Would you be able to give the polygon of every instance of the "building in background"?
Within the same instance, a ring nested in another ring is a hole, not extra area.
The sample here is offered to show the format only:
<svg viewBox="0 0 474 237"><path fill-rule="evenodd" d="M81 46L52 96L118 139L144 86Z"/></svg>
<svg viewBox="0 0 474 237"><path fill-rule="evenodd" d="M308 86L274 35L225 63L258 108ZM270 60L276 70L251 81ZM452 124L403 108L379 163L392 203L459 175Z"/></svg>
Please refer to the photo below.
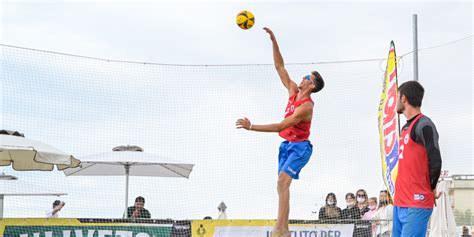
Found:
<svg viewBox="0 0 474 237"><path fill-rule="evenodd" d="M474 174L470 174L468 175L457 175L447 176L444 180L450 180L450 184L448 196L449 196L454 213L456 221L457 226L474 226Z"/></svg>

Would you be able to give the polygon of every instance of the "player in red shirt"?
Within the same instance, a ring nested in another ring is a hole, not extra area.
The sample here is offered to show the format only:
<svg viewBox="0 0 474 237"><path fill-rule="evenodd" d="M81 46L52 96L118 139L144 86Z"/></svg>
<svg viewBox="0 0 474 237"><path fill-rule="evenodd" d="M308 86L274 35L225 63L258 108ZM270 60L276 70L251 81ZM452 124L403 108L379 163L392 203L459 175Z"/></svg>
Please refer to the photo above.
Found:
<svg viewBox="0 0 474 237"><path fill-rule="evenodd" d="M424 88L417 81L408 81L399 86L399 97L397 103L397 111L400 115L402 112L407 119L407 123L403 126L400 137L399 144L399 149L398 172L395 188L393 219L393 236L397 237L401 236L406 237L422 237L426 236L428 224L435 202L435 191L437 182L440 175L442 162L438 142L438 134L434 123L426 116L421 113L421 108L424 92Z"/></svg>
<svg viewBox="0 0 474 237"><path fill-rule="evenodd" d="M299 179L299 174L302 168L306 165L310 158L312 153L312 145L308 139L310 134L310 130L314 104L311 98L311 94L320 91L324 86L324 81L318 72L314 71L303 78L299 85L292 81L286 69L275 37L272 31L268 28L263 29L269 34L273 47L273 54L275 67L283 84L287 88L289 95L289 99L286 107L284 120L279 123L263 125L257 125L253 124L246 118L237 120L236 124L237 128L261 132L278 132L281 137L285 139L281 144L279 150L278 179L277 188L279 199L279 204L277 221L272 232L272 237L289 237L290 235L288 224L289 212L289 188L293 179Z"/></svg>

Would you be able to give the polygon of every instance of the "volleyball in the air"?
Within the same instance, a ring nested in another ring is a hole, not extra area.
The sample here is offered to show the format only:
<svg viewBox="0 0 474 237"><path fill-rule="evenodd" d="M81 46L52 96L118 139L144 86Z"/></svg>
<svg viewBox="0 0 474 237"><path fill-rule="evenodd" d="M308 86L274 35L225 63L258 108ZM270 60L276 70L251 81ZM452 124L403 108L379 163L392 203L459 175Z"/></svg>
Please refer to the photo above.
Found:
<svg viewBox="0 0 474 237"><path fill-rule="evenodd" d="M242 29L246 30L251 28L254 25L255 21L254 16L251 12L247 11L242 11L240 12L239 12L236 18L236 22L238 26Z"/></svg>

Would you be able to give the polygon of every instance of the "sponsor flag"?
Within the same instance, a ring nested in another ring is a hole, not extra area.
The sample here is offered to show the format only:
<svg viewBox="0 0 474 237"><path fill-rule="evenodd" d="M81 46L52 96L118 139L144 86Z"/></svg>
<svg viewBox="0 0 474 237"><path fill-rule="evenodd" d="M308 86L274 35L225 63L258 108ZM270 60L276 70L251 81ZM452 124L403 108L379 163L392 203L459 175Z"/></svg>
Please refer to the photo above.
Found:
<svg viewBox="0 0 474 237"><path fill-rule="evenodd" d="M399 118L396 109L398 92L397 69L397 62L394 42L392 41L390 45L383 85L383 89L379 106L378 121L378 125L380 137L380 144L383 178L384 182L393 198L395 194L395 186L398 170L399 134Z"/></svg>

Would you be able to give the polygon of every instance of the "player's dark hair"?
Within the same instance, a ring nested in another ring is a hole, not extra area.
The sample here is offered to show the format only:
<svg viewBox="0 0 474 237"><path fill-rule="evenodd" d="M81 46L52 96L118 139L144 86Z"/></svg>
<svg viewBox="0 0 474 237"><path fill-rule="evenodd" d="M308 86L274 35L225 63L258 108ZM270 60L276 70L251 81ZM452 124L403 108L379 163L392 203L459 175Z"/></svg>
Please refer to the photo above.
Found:
<svg viewBox="0 0 474 237"><path fill-rule="evenodd" d="M312 74L313 76L314 74L315 78L313 82L316 86L312 91L312 93L316 93L323 89L325 84L323 79L321 75L316 71L313 71Z"/></svg>
<svg viewBox="0 0 474 237"><path fill-rule="evenodd" d="M399 86L399 94L400 98L403 94L406 97L409 104L414 107L421 107L424 94L424 89L421 84L416 81L408 81Z"/></svg>

